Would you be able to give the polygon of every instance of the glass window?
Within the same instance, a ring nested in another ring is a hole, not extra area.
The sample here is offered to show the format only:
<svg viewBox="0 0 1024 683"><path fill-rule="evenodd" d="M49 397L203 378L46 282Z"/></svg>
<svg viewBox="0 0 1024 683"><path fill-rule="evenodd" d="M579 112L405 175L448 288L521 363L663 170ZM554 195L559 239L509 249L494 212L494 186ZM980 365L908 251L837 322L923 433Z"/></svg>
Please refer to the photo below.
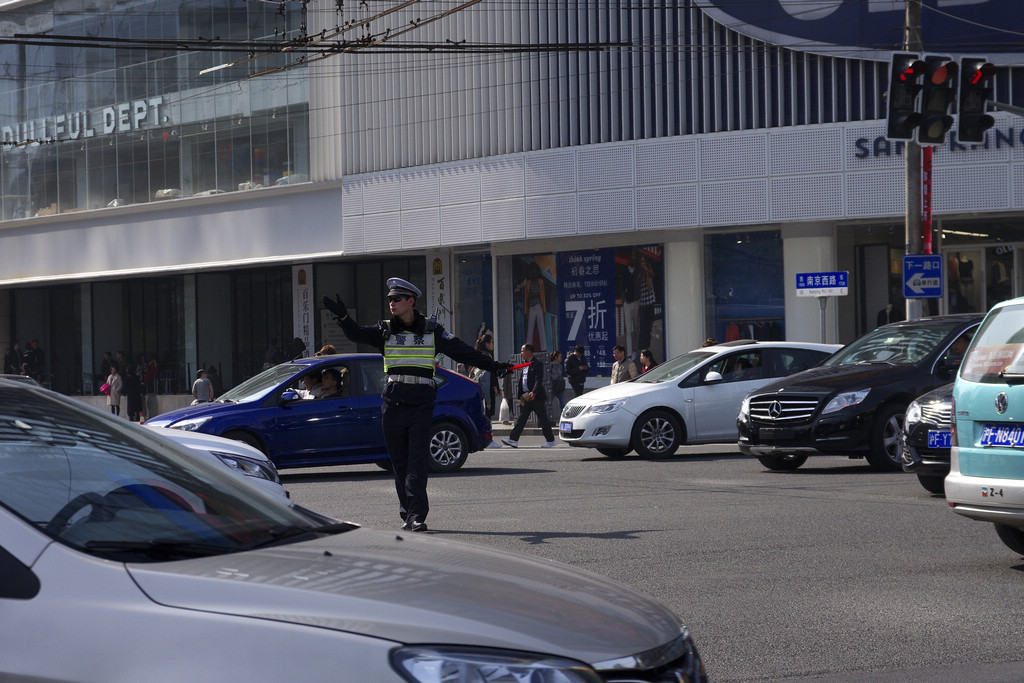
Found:
<svg viewBox="0 0 1024 683"><path fill-rule="evenodd" d="M720 341L728 341L740 339L780 340L785 338L784 319L784 280L782 244L780 231L757 232L709 235L706 242L705 259L707 283L706 325L711 335Z"/></svg>

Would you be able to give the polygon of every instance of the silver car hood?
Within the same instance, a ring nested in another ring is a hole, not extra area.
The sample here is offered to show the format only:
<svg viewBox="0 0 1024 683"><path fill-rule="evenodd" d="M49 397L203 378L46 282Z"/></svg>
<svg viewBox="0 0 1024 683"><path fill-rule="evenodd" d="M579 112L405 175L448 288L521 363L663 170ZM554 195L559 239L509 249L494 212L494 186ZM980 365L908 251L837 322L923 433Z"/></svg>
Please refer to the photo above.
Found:
<svg viewBox="0 0 1024 683"><path fill-rule="evenodd" d="M288 622L367 635L403 643L453 644L498 647L554 654L596 663L645 652L677 638L682 628L676 616L652 600L614 581L568 566L493 549L418 535L361 528L322 539L235 554L175 562L127 565L141 589L155 602L168 606Z"/></svg>

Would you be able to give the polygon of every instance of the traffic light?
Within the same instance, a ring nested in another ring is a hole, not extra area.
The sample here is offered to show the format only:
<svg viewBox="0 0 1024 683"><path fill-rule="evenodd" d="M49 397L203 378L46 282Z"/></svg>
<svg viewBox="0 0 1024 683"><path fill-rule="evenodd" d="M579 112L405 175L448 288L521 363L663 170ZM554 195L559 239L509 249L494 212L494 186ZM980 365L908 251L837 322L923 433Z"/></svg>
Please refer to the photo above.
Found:
<svg viewBox="0 0 1024 683"><path fill-rule="evenodd" d="M944 144L948 132L954 123L954 119L949 113L956 91L954 86L959 69L957 64L948 57L928 55L925 60L923 89L921 93L920 104L921 119L918 130L918 140L920 144Z"/></svg>
<svg viewBox="0 0 1024 683"><path fill-rule="evenodd" d="M921 117L915 105L916 98L922 86L917 81L924 71L925 63L919 59L919 55L910 53L894 53L891 60L891 74L887 99L888 118L886 138L892 140L913 140L916 127L921 122Z"/></svg>
<svg viewBox="0 0 1024 683"><path fill-rule="evenodd" d="M989 84L996 71L995 66L982 58L963 58L961 62L961 74L959 88L959 118L957 136L960 143L984 143L985 132L995 124L992 116L985 114L986 103L991 96L992 90Z"/></svg>

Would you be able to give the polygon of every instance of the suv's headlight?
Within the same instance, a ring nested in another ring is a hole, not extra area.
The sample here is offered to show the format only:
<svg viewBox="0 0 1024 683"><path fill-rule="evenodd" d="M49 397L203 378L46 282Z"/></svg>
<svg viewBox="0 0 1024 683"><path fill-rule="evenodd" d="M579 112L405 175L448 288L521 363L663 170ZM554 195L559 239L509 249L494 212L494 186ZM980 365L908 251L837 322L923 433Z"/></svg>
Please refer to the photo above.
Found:
<svg viewBox="0 0 1024 683"><path fill-rule="evenodd" d="M541 655L531 656L525 653L499 650L447 647L410 646L393 650L391 654L391 665L408 681L415 683L444 683L450 681L472 681L480 683L600 683L601 679L590 667L576 661Z"/></svg>
<svg viewBox="0 0 1024 683"><path fill-rule="evenodd" d="M603 414L613 412L624 406L627 400L623 400L619 400L595 404L591 406L587 412L594 414Z"/></svg>
<svg viewBox="0 0 1024 683"><path fill-rule="evenodd" d="M228 466L246 475L275 482L279 482L279 476L275 466L271 463L266 462L229 453L210 451L217 457Z"/></svg>
<svg viewBox="0 0 1024 683"><path fill-rule="evenodd" d="M741 403L740 410L739 409L738 419L742 421L747 421L749 417L750 400L749 397L745 397Z"/></svg>
<svg viewBox="0 0 1024 683"><path fill-rule="evenodd" d="M199 417L180 421L168 426L171 428L186 431L197 431L200 427L211 419L208 415L205 417Z"/></svg>
<svg viewBox="0 0 1024 683"><path fill-rule="evenodd" d="M823 415L838 411L848 407L856 406L864 400L870 391L866 389L858 391L844 392L837 395L826 405L822 412Z"/></svg>
<svg viewBox="0 0 1024 683"><path fill-rule="evenodd" d="M919 405L916 400L911 402L907 409L905 416L905 425L915 424L920 422L922 418L922 413L920 405Z"/></svg>

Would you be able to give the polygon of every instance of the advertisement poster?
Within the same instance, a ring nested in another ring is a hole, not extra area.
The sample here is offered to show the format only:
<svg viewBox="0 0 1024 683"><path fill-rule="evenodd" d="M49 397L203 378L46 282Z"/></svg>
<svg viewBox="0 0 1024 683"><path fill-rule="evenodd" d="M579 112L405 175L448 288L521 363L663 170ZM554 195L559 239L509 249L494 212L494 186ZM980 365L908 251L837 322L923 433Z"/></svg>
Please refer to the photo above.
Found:
<svg viewBox="0 0 1024 683"><path fill-rule="evenodd" d="M637 360L642 349L650 349L658 363L664 360L663 307L663 250L661 245L645 245L636 247L615 248L558 253L559 331L559 345L565 356L577 345L583 345L593 376L608 376L613 362L612 348L616 345L624 346L628 357Z"/></svg>

